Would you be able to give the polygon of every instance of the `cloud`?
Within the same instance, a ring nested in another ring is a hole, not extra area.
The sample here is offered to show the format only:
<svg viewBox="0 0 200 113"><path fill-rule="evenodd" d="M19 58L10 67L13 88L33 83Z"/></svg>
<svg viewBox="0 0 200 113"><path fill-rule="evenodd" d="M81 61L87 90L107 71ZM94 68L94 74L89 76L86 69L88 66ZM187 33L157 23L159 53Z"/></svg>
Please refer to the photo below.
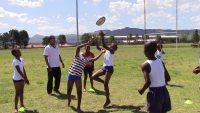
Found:
<svg viewBox="0 0 200 113"><path fill-rule="evenodd" d="M28 15L27 13L23 13L19 14L13 12L7 11L2 7L0 7L0 17L3 18L4 17L9 18L18 19Z"/></svg>
<svg viewBox="0 0 200 113"><path fill-rule="evenodd" d="M137 0L137 2L135 3L123 1L120 1L110 2L109 7L111 12L120 13L135 14L133 13L138 12L143 13L144 9L144 0ZM175 11L176 9L176 0L146 0L145 5L146 9L146 13L159 12L161 10L170 9L174 8ZM178 3L178 8L182 14L183 13L195 12L199 11L200 7L200 0L179 0Z"/></svg>
<svg viewBox="0 0 200 113"><path fill-rule="evenodd" d="M123 29L125 27L118 27L111 25L109 25L105 26L109 29Z"/></svg>
<svg viewBox="0 0 200 113"><path fill-rule="evenodd" d="M47 36L47 33L44 31L37 31L36 34L43 35L43 36Z"/></svg>
<svg viewBox="0 0 200 113"><path fill-rule="evenodd" d="M22 18L18 19L19 22L31 24L41 24L48 23L48 21L46 21L38 19L30 19L27 17Z"/></svg>
<svg viewBox="0 0 200 113"><path fill-rule="evenodd" d="M79 27L78 28L80 33L84 33L88 32L88 30L87 26L83 25L79 25ZM74 25L72 25L70 29L69 28L68 32L73 32L77 30L75 23Z"/></svg>
<svg viewBox="0 0 200 113"><path fill-rule="evenodd" d="M45 20L49 18L46 17L39 17L39 19L29 19L27 16L29 15L27 13L23 13L19 14L12 12L8 11L7 12L4 8L0 7L0 18L6 18L17 19L19 22L31 24L40 24L47 23L49 22Z"/></svg>
<svg viewBox="0 0 200 113"><path fill-rule="evenodd" d="M43 27L38 27L39 30L54 30L62 28L61 26L41 26Z"/></svg>
<svg viewBox="0 0 200 113"><path fill-rule="evenodd" d="M76 18L74 17L68 17L66 20L69 22L76 22ZM77 21L85 21L85 18L81 18Z"/></svg>
<svg viewBox="0 0 200 113"><path fill-rule="evenodd" d="M48 20L48 17L39 17L39 19L44 20Z"/></svg>
<svg viewBox="0 0 200 113"><path fill-rule="evenodd" d="M199 22L197 23L199 27L200 25L200 15L196 16L194 16L189 19L193 22Z"/></svg>
<svg viewBox="0 0 200 113"><path fill-rule="evenodd" d="M10 5L18 5L24 7L31 7L29 8L41 7L43 5L44 1L45 0L36 0L38 1L34 0L36 1L30 0L0 0L0 3L6 3Z"/></svg>
<svg viewBox="0 0 200 113"><path fill-rule="evenodd" d="M116 2L110 2L109 7L111 12L122 13L128 13L129 14L134 13L134 9L132 7L133 4L129 2L123 1L118 1Z"/></svg>
<svg viewBox="0 0 200 113"><path fill-rule="evenodd" d="M59 15L58 13L57 18L60 18L60 14Z"/></svg>
<svg viewBox="0 0 200 113"><path fill-rule="evenodd" d="M68 17L66 20L69 22L76 22L76 18L72 17Z"/></svg>
<svg viewBox="0 0 200 113"><path fill-rule="evenodd" d="M82 2L85 4L86 4L89 2L87 1Z"/></svg>
<svg viewBox="0 0 200 113"><path fill-rule="evenodd" d="M93 0L94 4L97 5L97 3L101 2L103 0Z"/></svg>
<svg viewBox="0 0 200 113"><path fill-rule="evenodd" d="M150 20L151 19L156 18L160 18L161 17L169 20L166 20L166 22L173 23L177 22L176 21L175 15L174 17L171 13L166 13L162 10L161 10L157 13L153 12L148 14L146 14L146 23L149 24L155 24L155 22ZM132 19L132 20L134 24L134 25L143 24L144 24L144 15L140 15L142 16L137 16L136 19ZM161 22L161 19L159 19L158 22Z"/></svg>
<svg viewBox="0 0 200 113"><path fill-rule="evenodd" d="M10 26L6 23L4 23L0 22L0 28L8 28Z"/></svg>

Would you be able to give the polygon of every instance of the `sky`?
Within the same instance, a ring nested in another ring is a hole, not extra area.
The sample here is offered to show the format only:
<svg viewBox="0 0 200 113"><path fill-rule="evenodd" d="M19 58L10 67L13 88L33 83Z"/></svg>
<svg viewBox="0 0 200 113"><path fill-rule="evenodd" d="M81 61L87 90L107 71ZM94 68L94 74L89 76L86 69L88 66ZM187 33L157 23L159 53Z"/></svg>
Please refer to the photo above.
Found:
<svg viewBox="0 0 200 113"><path fill-rule="evenodd" d="M36 34L38 34L47 36L51 35L70 34L76 34L76 0L0 0L0 33L5 33L12 29L22 30L26 30L31 38ZM126 27L144 29L144 0L78 0L78 14L79 34L82 34L99 30L109 29L108 30L122 29ZM176 29L176 0L146 0L146 29ZM178 29L200 29L200 0L178 0ZM106 22L101 26L96 26L96 22L101 16L106 16Z"/></svg>

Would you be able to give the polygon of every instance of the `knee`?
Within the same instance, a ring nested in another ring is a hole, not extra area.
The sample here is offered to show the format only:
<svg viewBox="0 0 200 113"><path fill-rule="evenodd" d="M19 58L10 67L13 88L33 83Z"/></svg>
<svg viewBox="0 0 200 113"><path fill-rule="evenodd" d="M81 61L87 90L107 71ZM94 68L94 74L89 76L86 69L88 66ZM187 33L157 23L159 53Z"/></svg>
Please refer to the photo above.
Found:
<svg viewBox="0 0 200 113"><path fill-rule="evenodd" d="M71 93L72 92L72 88L68 88L67 91L67 93Z"/></svg>
<svg viewBox="0 0 200 113"><path fill-rule="evenodd" d="M80 96L82 95L82 91L81 90L77 90L77 95L81 95Z"/></svg>
<svg viewBox="0 0 200 113"><path fill-rule="evenodd" d="M20 91L16 91L16 95L17 97L20 96Z"/></svg>
<svg viewBox="0 0 200 113"><path fill-rule="evenodd" d="M104 83L104 87L108 87L108 83Z"/></svg>
<svg viewBox="0 0 200 113"><path fill-rule="evenodd" d="M23 94L24 90L22 90L21 89L20 94Z"/></svg>
<svg viewBox="0 0 200 113"><path fill-rule="evenodd" d="M92 76L91 75L91 79L96 79L98 77Z"/></svg>
<svg viewBox="0 0 200 113"><path fill-rule="evenodd" d="M86 75L84 75L84 79L87 79L88 76Z"/></svg>

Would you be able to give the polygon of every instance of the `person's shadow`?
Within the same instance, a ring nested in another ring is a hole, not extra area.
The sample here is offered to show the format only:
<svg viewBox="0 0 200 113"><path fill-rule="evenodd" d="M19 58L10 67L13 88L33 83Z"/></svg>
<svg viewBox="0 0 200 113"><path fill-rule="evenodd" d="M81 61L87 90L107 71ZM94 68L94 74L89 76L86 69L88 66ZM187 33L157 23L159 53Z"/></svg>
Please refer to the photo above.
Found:
<svg viewBox="0 0 200 113"><path fill-rule="evenodd" d="M143 107L145 106L141 105L143 106L139 105L140 106L127 105L120 105L112 104L112 105L107 107L104 109L98 110L97 112L91 111L83 111L83 113L108 113L112 112L127 111L132 111L134 113L147 113L144 111L140 111L142 106ZM73 106L71 106L72 110L76 112L77 112L77 109Z"/></svg>
<svg viewBox="0 0 200 113"><path fill-rule="evenodd" d="M179 85L168 84L167 86L172 87L176 87L183 88L185 86Z"/></svg>
<svg viewBox="0 0 200 113"><path fill-rule="evenodd" d="M58 95L51 95L56 97L57 97L57 98L62 100L67 99L68 99L67 94L60 94ZM71 95L71 99L76 100L76 96L75 95Z"/></svg>
<svg viewBox="0 0 200 113"><path fill-rule="evenodd" d="M106 95L105 91L101 91L97 89L94 89L94 92L92 92L88 91L88 92L93 93L97 95Z"/></svg>
<svg viewBox="0 0 200 113"><path fill-rule="evenodd" d="M119 105L113 104L110 106L106 107L106 109L114 109L118 110L122 111L120 110L127 111L131 111L135 113L147 113L143 111L140 111L142 107L145 107L142 105L135 106L133 105Z"/></svg>
<svg viewBox="0 0 200 113"><path fill-rule="evenodd" d="M39 111L35 110L27 110L23 113L39 113Z"/></svg>

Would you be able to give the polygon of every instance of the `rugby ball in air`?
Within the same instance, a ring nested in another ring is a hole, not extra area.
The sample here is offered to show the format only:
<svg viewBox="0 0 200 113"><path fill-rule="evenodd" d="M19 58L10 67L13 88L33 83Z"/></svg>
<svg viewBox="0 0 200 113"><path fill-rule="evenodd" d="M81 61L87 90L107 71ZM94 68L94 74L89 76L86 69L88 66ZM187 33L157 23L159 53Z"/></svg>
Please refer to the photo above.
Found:
<svg viewBox="0 0 200 113"><path fill-rule="evenodd" d="M96 25L99 26L101 26L103 23L104 25L104 23L106 19L104 16L100 18L96 21Z"/></svg>

